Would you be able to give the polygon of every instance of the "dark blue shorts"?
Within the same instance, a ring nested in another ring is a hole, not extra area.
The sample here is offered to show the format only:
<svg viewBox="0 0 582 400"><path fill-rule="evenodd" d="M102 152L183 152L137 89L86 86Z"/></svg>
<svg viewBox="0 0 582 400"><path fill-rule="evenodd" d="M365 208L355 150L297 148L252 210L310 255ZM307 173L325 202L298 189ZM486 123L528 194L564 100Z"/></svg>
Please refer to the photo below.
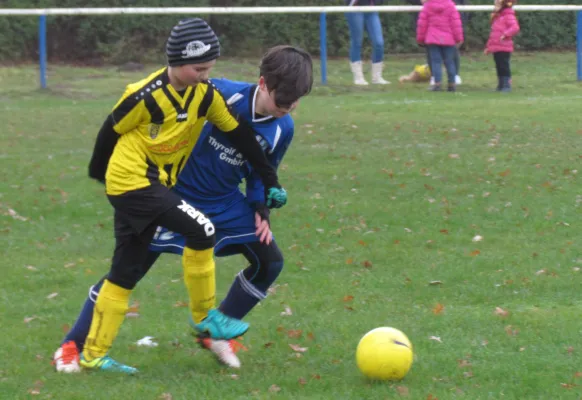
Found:
<svg viewBox="0 0 582 400"><path fill-rule="evenodd" d="M254 211L246 201L242 200L233 204L226 209L218 213L207 212L201 207L197 207L195 204L189 203L210 218L216 230L216 244L214 250L216 256L227 256L237 252L230 252L228 248L231 245L258 242L259 238L255 234L255 229ZM159 226L149 247L151 251L162 253L172 253L180 255L182 254L185 242L184 237L179 234L169 231L165 228Z"/></svg>

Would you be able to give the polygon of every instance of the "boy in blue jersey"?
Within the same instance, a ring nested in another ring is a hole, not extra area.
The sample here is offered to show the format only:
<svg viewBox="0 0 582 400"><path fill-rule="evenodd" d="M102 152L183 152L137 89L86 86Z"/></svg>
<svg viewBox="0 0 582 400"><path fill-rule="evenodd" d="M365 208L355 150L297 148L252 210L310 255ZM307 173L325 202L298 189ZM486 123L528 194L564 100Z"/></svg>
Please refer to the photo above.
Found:
<svg viewBox="0 0 582 400"><path fill-rule="evenodd" d="M267 291L283 268L283 256L271 234L269 222L269 209L265 204L264 188L260 178L247 161L231 144L227 135L211 124L206 124L173 189L184 201L182 207L185 212L209 217L216 230L215 256L242 254L250 264L237 275L226 297L218 309L231 318L242 319L266 296ZM255 84L218 79L210 80L213 87L222 94L234 115L252 126L269 162L275 167L279 165L293 138L294 126L290 113L297 106L299 99L310 92L313 82L312 60L307 52L293 46L278 46L269 50L261 61L259 82ZM83 347L92 320L94 304L102 284L103 280L92 287L80 315L54 356L55 369L60 372L79 372L79 352ZM162 253L182 254L185 243L184 237L159 226L150 245L150 251L141 272L142 278ZM200 337L202 345L212 351L222 363L235 368L241 367L234 341ZM246 182L246 196L238 188L244 178Z"/></svg>

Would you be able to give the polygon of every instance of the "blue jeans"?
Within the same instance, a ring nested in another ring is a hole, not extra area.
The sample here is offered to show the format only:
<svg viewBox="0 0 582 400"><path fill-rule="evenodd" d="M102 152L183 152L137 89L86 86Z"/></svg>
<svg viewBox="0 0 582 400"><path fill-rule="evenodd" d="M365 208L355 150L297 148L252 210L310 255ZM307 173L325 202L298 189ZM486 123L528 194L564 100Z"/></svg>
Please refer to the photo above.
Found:
<svg viewBox="0 0 582 400"><path fill-rule="evenodd" d="M364 24L372 45L372 63L382 62L384 57L384 42L383 38L382 27L378 12L364 13L346 13L346 17L350 33L350 50L349 54L351 62L361 61L361 53L363 38Z"/></svg>
<svg viewBox="0 0 582 400"><path fill-rule="evenodd" d="M455 53L454 60L455 65L456 75L460 75L460 50L457 48ZM431 63L431 60L429 51L427 46L426 50L427 62L427 63L430 67Z"/></svg>
<svg viewBox="0 0 582 400"><path fill-rule="evenodd" d="M428 51L430 59L430 68L436 84L440 84L442 80L442 64L444 62L447 73L448 83L455 83L456 68L455 63L455 55L457 50L455 46L450 46L428 45Z"/></svg>

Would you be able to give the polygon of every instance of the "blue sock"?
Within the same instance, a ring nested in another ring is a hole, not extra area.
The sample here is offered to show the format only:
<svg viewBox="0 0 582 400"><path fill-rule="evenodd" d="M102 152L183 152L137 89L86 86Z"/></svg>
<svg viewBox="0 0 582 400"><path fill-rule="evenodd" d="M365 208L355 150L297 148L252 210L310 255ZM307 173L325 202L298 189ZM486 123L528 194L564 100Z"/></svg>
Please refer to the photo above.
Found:
<svg viewBox="0 0 582 400"><path fill-rule="evenodd" d="M224 314L232 318L241 319L245 317L258 303L266 297L265 292L261 291L254 285L247 280L241 270L235 279L226 297L221 304L219 308Z"/></svg>
<svg viewBox="0 0 582 400"><path fill-rule="evenodd" d="M73 326L63 340L62 344L72 340L74 341L79 351L82 351L86 338L89 332L93 316L93 312L97 296L103 283L103 279L99 283L91 287L89 291L89 294L79 315Z"/></svg>

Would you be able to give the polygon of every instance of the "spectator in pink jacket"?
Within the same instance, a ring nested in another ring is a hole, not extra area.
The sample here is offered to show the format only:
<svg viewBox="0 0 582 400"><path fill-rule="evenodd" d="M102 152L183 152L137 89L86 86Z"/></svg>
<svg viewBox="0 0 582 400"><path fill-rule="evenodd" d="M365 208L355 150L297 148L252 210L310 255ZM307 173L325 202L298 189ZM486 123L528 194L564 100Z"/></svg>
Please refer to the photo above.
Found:
<svg viewBox="0 0 582 400"><path fill-rule="evenodd" d="M420 45L427 45L430 58L430 67L434 77L435 82L430 89L432 91L440 91L442 78L442 63L444 62L446 68L448 81L448 91L452 92L456 91L455 78L456 74L455 61L456 46L460 46L464 40L461 19L460 15L456 8L455 3L451 0L428 0L423 3L423 8L419 16L417 26L417 41Z"/></svg>
<svg viewBox="0 0 582 400"><path fill-rule="evenodd" d="M495 6L494 11L491 16L491 29L484 53L488 54L492 53L495 61L498 79L497 91L506 92L511 92L511 75L510 62L511 54L514 50L513 37L519 33L520 27L516 18L515 12L512 7L516 2L516 0L495 0Z"/></svg>

